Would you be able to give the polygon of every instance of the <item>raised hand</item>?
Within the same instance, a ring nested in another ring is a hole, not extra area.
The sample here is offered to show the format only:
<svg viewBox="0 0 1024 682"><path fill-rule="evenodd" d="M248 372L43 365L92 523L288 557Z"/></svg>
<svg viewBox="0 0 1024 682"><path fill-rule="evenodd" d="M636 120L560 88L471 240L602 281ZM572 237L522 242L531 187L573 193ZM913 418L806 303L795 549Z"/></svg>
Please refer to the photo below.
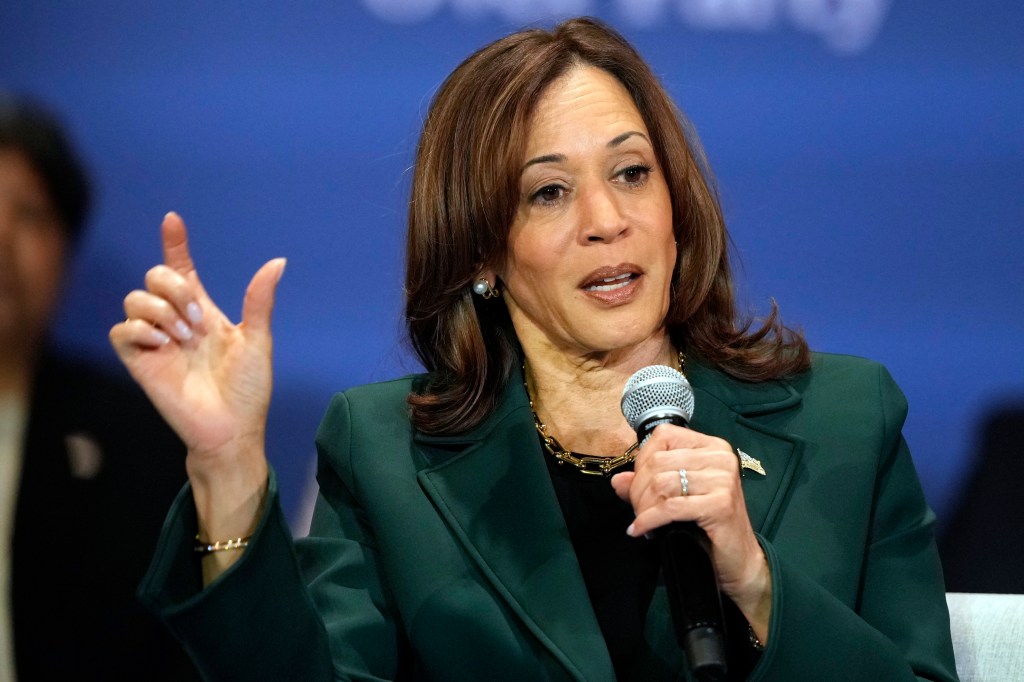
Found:
<svg viewBox="0 0 1024 682"><path fill-rule="evenodd" d="M285 267L284 259L270 260L255 273L246 292L240 324L232 323L205 292L190 255L185 225L176 213L168 213L162 224L164 263L147 271L144 288L130 292L123 301L127 319L113 326L109 336L118 355L156 407L189 449L186 463L200 518L200 532L208 531L212 540L247 534L255 520L267 475L264 436L272 384L270 321L276 287ZM145 443L140 443L140 455L144 454Z"/></svg>

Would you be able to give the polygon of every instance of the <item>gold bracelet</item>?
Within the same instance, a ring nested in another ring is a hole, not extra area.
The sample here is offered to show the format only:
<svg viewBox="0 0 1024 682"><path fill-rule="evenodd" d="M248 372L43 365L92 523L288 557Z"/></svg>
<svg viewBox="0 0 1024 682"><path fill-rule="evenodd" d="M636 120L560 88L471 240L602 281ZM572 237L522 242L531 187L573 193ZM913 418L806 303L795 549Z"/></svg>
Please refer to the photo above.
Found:
<svg viewBox="0 0 1024 682"><path fill-rule="evenodd" d="M246 548L252 536L241 537L233 539L208 543L201 541L197 533L196 538L196 544L194 547L194 551L202 556L219 551L225 551Z"/></svg>

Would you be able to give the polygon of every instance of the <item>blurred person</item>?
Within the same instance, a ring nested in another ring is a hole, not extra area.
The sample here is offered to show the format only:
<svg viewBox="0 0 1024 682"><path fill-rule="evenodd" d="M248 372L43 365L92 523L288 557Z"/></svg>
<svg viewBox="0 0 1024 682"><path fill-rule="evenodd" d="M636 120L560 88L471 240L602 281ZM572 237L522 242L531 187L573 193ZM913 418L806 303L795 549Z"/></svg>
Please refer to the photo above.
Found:
<svg viewBox="0 0 1024 682"><path fill-rule="evenodd" d="M1024 594L1024 527L1012 520L1024 518L1024 506L1016 477L1008 474L1017 470L1024 441L1024 400L1018 399L1000 405L988 413L983 420L969 471L965 473L964 482L946 525L939 535L939 549L942 557L947 590L953 592L1004 593Z"/></svg>
<svg viewBox="0 0 1024 682"><path fill-rule="evenodd" d="M90 202L90 186L84 169L52 114L30 101L0 92L0 529L3 533L0 563L0 680L101 679L194 679L195 673L181 649L141 607L135 594L166 506L182 482L183 447L138 389L123 377L62 355L52 346L50 336L69 263L82 232Z"/></svg>
<svg viewBox="0 0 1024 682"><path fill-rule="evenodd" d="M481 48L450 73L431 104L418 147L409 212L405 290L407 332L426 373L348 390L334 397L317 435L320 492L308 537L293 542L283 519L274 476L264 453L272 381L270 316L284 260L265 263L248 285L240 324L230 321L204 290L180 216L168 213L162 225L164 258L124 300L127 319L111 328L110 339L126 366L186 444L189 482L173 506L141 592L210 679L692 680L670 618L670 572L662 568L657 535L677 523L694 523L705 532L723 603L730 680L956 680L934 524L901 432L907 403L885 368L864 359L810 352L802 335L783 326L775 310L759 325L739 314L734 301L724 219L699 141L642 58L616 31L594 20L576 18L547 30L523 30ZM697 400L689 427L662 423L643 444L619 409L626 380L651 364L686 372Z"/></svg>

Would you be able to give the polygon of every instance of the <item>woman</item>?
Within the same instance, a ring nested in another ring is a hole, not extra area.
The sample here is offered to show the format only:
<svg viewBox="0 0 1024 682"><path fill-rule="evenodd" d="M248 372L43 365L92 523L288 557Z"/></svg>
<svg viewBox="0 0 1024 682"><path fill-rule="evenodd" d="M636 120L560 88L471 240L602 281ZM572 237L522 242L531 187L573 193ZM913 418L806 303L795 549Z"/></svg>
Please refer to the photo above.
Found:
<svg viewBox="0 0 1024 682"><path fill-rule="evenodd" d="M591 20L572 20L552 31L528 30L497 41L470 57L448 78L431 107L420 142L410 211L406 313L412 342L428 373L336 395L318 434L320 493L309 538L290 542L262 446L270 387L270 310L284 261L271 261L257 272L246 294L241 325L231 325L204 292L188 252L184 224L172 213L163 222L165 259L124 302L128 319L111 329L112 342L133 374L190 448L186 463L191 485L175 504L142 594L214 679L678 679L687 673L672 631L650 532L673 521L696 521L707 533L725 602L735 679L955 679L942 584L927 509L900 431L906 402L883 369L864 360L808 354L805 342L772 317L757 331L735 320L722 217L696 141L685 136L677 111L640 57L618 34ZM628 376L652 363L685 367L698 399L691 430L662 425L640 450L617 405ZM604 469L612 478L587 476L572 461ZM734 447L750 454L742 477Z"/></svg>

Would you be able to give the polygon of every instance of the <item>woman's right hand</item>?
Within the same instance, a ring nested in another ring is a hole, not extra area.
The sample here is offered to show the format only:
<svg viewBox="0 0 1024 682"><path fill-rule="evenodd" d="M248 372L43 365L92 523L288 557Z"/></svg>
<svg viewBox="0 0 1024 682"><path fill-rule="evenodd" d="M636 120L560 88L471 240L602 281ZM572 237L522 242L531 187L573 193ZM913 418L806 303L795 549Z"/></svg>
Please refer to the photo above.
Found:
<svg viewBox="0 0 1024 682"><path fill-rule="evenodd" d="M144 289L132 291L123 300L127 319L113 326L109 337L120 359L188 449L186 464L200 520L199 534L209 542L248 535L256 523L267 480L264 434L272 384L270 321L276 286L284 270L285 259L270 260L254 275L246 291L240 324L233 324L209 297L200 281L189 252L185 224L176 213L168 213L162 224L164 263L147 271Z"/></svg>

